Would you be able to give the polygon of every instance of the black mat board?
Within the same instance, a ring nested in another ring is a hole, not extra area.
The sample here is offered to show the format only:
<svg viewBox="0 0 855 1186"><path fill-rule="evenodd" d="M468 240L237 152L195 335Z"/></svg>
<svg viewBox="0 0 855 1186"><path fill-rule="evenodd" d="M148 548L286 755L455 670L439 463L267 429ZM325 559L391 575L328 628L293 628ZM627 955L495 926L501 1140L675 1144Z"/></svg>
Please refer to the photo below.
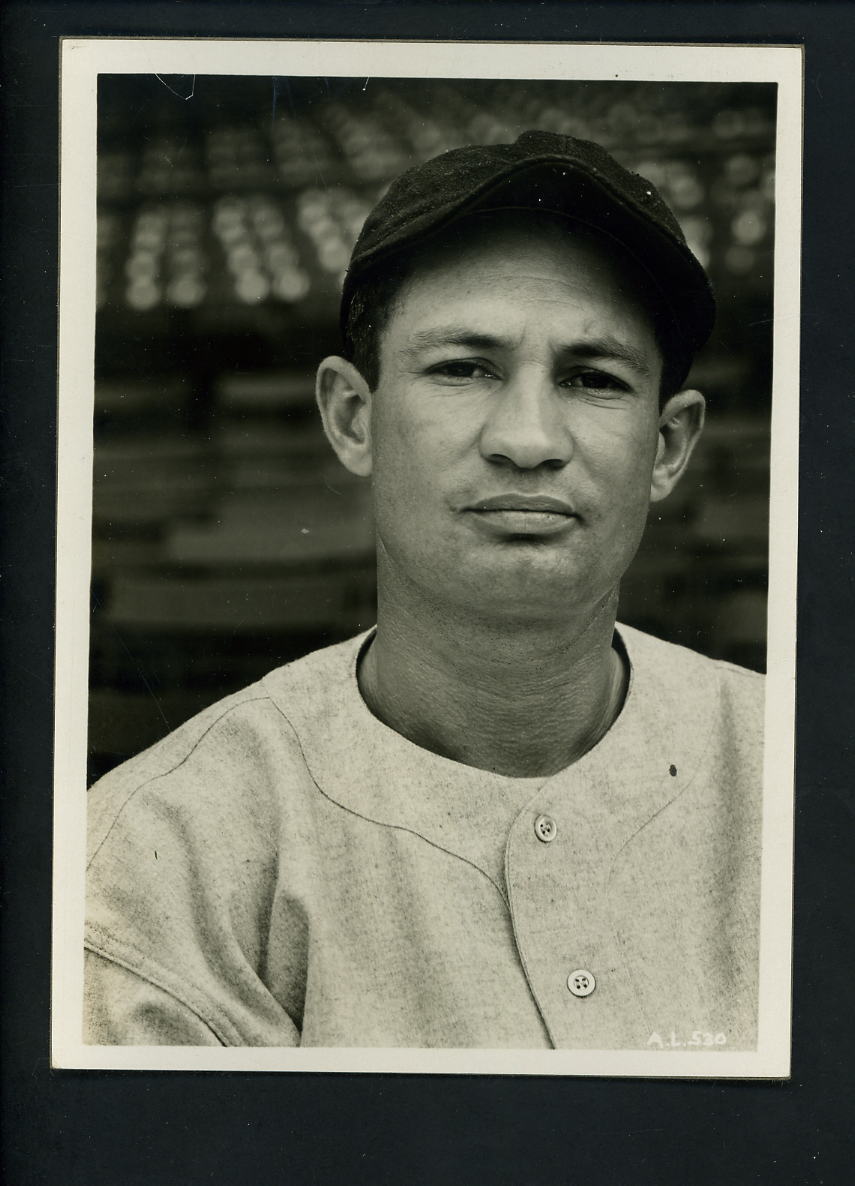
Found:
<svg viewBox="0 0 855 1186"><path fill-rule="evenodd" d="M855 861L853 857L853 550L855 354L851 213L855 166L850 140L855 96L850 58L855 36L855 7L846 3L408 4L6 3L2 11L2 412L4 463L2 524L3 856L2 977L3 1108L2 1167L6 1183L75 1186L263 1182L660 1184L838 1184L850 1180L855 1145L852 1134ZM53 1072L49 1065L49 1007L55 452L58 40L60 35L388 37L803 44L806 51L797 736L797 810L793 1076L781 1083L215 1073Z"/></svg>

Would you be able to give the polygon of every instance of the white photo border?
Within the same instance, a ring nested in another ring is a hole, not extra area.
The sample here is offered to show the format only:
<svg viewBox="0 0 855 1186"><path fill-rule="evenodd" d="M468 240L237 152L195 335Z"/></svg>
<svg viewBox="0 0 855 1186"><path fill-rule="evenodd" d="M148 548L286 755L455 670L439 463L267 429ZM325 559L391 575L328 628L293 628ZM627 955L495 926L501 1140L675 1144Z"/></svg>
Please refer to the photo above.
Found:
<svg viewBox="0 0 855 1186"><path fill-rule="evenodd" d="M60 297L58 391L54 840L52 970L52 1064L55 1068L499 1074L693 1078L787 1078L790 1067L794 729L798 460L798 428L803 52L799 46L667 44L277 40L106 37L61 39ZM757 1050L544 1051L300 1048L99 1047L82 1042L87 717L93 451L96 223L96 144L98 75L121 74L416 78L628 80L658 82L764 82L777 84L774 318L767 687L765 731L759 1033Z"/></svg>

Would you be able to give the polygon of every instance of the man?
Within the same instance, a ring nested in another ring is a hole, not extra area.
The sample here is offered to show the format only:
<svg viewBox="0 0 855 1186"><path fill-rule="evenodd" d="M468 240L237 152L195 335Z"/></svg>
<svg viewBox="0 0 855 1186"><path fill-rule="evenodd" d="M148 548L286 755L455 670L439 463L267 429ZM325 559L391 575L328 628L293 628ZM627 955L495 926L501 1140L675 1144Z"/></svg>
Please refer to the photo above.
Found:
<svg viewBox="0 0 855 1186"><path fill-rule="evenodd" d="M704 421L704 397L683 386L693 354L711 332L713 303L708 283L657 191L590 143L532 131L513 144L457 149L403 175L371 214L355 247L341 302L346 355L322 362L316 387L325 430L344 466L371 481L376 526L379 600L377 630L289 665L209 709L91 790L86 1027L88 1040L99 1043L645 1049L668 1042L739 1050L756 1045L762 688L760 677L615 625L619 583L638 546L650 502L666 498L684 471Z"/></svg>

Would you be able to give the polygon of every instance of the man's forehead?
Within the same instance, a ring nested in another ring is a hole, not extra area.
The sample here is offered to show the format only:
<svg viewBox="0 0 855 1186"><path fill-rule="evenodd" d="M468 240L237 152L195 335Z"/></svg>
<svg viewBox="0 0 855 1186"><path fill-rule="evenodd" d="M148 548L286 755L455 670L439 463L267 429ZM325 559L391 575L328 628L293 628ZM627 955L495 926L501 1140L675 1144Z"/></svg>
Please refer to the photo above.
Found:
<svg viewBox="0 0 855 1186"><path fill-rule="evenodd" d="M459 283L461 267L472 267L486 273L493 267L498 277L520 259L540 260L545 270L518 274L518 284L532 279L535 292L548 271L551 282L576 284L580 275L608 284L634 304L643 296L645 305L649 304L649 277L620 244L598 231L558 214L502 209L475 213L459 220L425 242L410 257L399 296L403 297L421 282L442 277L443 271L455 272L455 283Z"/></svg>
<svg viewBox="0 0 855 1186"><path fill-rule="evenodd" d="M414 348L443 343L465 345L500 334L492 318L502 316L502 337L512 336L511 323L516 312L541 308L544 318L572 309L576 322L580 313L588 316L587 336L603 339L616 320L636 326L640 317L652 330L653 309L642 275L604 237L557 216L523 214L505 211L472 217L465 226L457 227L413 258L390 311L390 322L406 323L407 338Z"/></svg>

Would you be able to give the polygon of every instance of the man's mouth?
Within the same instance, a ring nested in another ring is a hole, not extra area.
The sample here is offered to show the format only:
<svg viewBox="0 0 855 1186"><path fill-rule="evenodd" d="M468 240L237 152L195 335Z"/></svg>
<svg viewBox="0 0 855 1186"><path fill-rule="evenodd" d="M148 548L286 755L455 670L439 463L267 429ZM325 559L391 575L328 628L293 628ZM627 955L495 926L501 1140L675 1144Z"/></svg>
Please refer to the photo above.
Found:
<svg viewBox="0 0 855 1186"><path fill-rule="evenodd" d="M502 534L521 535L538 535L551 534L565 529L578 518L571 505L552 496L531 494L510 493L479 500L466 509L486 529Z"/></svg>
<svg viewBox="0 0 855 1186"><path fill-rule="evenodd" d="M477 511L490 512L499 511L544 512L571 516L575 513L570 505L559 499L550 496L509 493L495 496L477 501L470 509Z"/></svg>

